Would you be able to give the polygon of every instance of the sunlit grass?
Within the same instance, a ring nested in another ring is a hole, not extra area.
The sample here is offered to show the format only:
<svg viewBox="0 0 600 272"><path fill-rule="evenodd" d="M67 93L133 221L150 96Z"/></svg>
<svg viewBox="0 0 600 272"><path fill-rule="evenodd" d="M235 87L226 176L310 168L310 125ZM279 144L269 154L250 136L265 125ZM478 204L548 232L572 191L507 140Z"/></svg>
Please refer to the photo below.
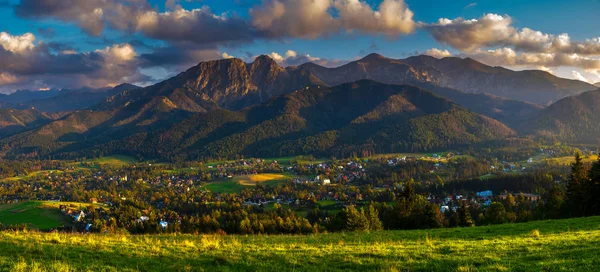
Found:
<svg viewBox="0 0 600 272"><path fill-rule="evenodd" d="M597 257L600 250L600 216L591 218L548 221L467 228L408 231L393 231L322 234L305 236L248 236L182 235L133 236L123 235L90 235L26 232L0 232L0 270L23 271L103 271L107 270L130 271L294 271L515 271L599 271L600 261Z"/></svg>

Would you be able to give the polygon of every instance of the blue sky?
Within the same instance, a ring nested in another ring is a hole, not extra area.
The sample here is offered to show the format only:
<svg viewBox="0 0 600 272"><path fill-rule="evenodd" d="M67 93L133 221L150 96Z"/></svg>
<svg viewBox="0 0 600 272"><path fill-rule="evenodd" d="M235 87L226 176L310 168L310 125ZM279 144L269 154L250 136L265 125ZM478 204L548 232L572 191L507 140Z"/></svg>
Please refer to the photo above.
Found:
<svg viewBox="0 0 600 272"><path fill-rule="evenodd" d="M123 14L109 15L119 8L131 6L132 0L88 0L65 6L49 6L55 1L37 0L0 0L0 32L6 33L4 42L8 43L30 33L34 36L31 46L17 49L4 45L6 62L24 59L37 65L36 58L44 58L42 64L53 66L55 61L72 61L83 65L78 73L76 67L62 72L24 67L0 66L0 92L9 92L18 88L37 88L70 87L80 85L112 85L125 81L148 84L172 75L200 61L231 56L251 61L252 57L262 54L270 54L283 65L292 65L311 60L324 65L334 66L376 52L391 58L402 58L421 53L433 54L438 57L449 56L472 57L490 65L500 65L515 69L543 69L562 77L575 78L592 82L600 81L600 0L546 1L489 0L485 1L441 0L420 1L412 0L385 0L399 6L391 12L411 11L412 16L397 15L407 20L387 26L381 16L376 15L370 20L347 16L346 20L338 19L345 16L335 2L344 3L347 7L353 2L360 3L368 15L379 11L382 0L170 0L147 0L144 6ZM332 2L325 15L335 19L327 22L340 24L326 32L319 29L318 20L293 22L294 3L303 1ZM134 17L153 12L159 16L176 10L185 11L195 25L176 34L179 28L172 17L163 23L142 29ZM268 18L274 11L267 8L277 2L287 10L284 17L265 27L256 22L258 18ZM543 39L538 46L523 37L529 32L520 33L525 28L537 32ZM571 47L555 47L558 36L567 33ZM465 35L465 40L475 37L471 47L455 41L463 39L458 35ZM491 38L487 33L499 27L505 27ZM456 18L477 19L480 26ZM450 19L452 23L436 25L440 18ZM101 10L103 15L97 18L93 16L93 10ZM123 76L116 75L115 66L123 70ZM217 34L211 31L213 24L218 24ZM264 10L261 14L252 13L249 9ZM190 13L196 9L204 11L201 15ZM123 55L129 48L134 51L132 55ZM307 25L298 31L294 25ZM444 54L431 53L431 49L436 49ZM111 6L104 2L114 2ZM215 23L212 17L219 18Z"/></svg>

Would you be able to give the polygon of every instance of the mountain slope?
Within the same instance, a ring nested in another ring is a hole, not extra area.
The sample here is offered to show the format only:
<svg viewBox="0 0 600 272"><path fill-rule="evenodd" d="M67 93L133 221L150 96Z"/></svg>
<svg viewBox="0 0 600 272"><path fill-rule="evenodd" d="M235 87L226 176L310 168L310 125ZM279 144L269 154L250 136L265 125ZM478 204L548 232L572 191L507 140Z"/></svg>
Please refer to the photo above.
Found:
<svg viewBox="0 0 600 272"><path fill-rule="evenodd" d="M17 104L24 103L28 101L39 99L44 99L53 97L59 95L61 91L56 89L53 89L45 91L41 91L19 90L10 94L0 94L0 101L9 104Z"/></svg>
<svg viewBox="0 0 600 272"><path fill-rule="evenodd" d="M133 90L141 87L130 84L122 84L111 88L81 90L64 90L54 96L47 98L30 100L19 104L15 107L20 109L29 108L34 108L44 112L60 112L87 109L95 105L104 101L108 97L122 92L128 90Z"/></svg>
<svg viewBox="0 0 600 272"><path fill-rule="evenodd" d="M543 110L540 114L534 121L528 123L534 125L528 131L547 138L554 139L571 143L577 143L598 144L600 139L600 89L598 90L586 92L579 95L565 98Z"/></svg>
<svg viewBox="0 0 600 272"><path fill-rule="evenodd" d="M455 101L468 109L512 125L517 120L528 118L537 114L542 107L529 103L512 100L485 94L473 94L435 85L444 74L438 73L425 73L400 60L392 60L373 54L361 60L338 68L326 68L310 63L295 67L283 68L268 56L260 56L252 63L248 64L238 59L232 59L204 62L172 78L158 84L132 92L125 93L109 98L102 106L95 108L103 110L118 108L138 100L150 101L153 96L170 96L173 91L180 94L178 99L171 99L174 103L185 109L194 112L204 111L207 103L228 109L237 110L247 106L256 105L273 97L310 86L332 86L364 79L370 79L389 84L411 84L434 92ZM178 102L179 99L186 99L185 103Z"/></svg>
<svg viewBox="0 0 600 272"><path fill-rule="evenodd" d="M542 71L514 71L500 67L493 67L485 65L469 58L464 59L453 57L439 59L427 56L418 56L400 60L390 59L376 54L372 54L362 59L336 68L325 68L312 63L301 66L329 85L335 85L362 79L370 79L389 84L413 84L426 82L471 93L487 93L497 96L544 105L568 96L594 89L593 85L584 82L559 78Z"/></svg>
<svg viewBox="0 0 600 272"><path fill-rule="evenodd" d="M0 109L0 138L5 137L22 132L51 122L59 117L58 115L48 114L32 109L26 110L4 109Z"/></svg>
<svg viewBox="0 0 600 272"><path fill-rule="evenodd" d="M599 87L600 87L600 82L598 82L594 84L594 86Z"/></svg>
<svg viewBox="0 0 600 272"><path fill-rule="evenodd" d="M87 151L95 154L104 153L141 154L152 157L171 156L182 153L191 156L232 157L238 155L261 156L285 156L301 154L324 154L345 156L360 152L390 152L436 150L511 136L514 132L498 121L470 112L445 98L412 86L393 86L370 81L360 81L330 88L320 87L305 89L274 98L263 104L235 112L222 109L194 115L165 130L137 134L122 140L96 146Z"/></svg>

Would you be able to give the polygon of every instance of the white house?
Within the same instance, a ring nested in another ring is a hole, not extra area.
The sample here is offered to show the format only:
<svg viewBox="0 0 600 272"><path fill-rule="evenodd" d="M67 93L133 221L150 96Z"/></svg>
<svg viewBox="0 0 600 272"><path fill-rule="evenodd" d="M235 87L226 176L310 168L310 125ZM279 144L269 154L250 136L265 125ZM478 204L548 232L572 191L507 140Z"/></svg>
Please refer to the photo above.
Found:
<svg viewBox="0 0 600 272"><path fill-rule="evenodd" d="M330 179L324 179L323 182L324 185L328 185L331 184L331 183Z"/></svg>

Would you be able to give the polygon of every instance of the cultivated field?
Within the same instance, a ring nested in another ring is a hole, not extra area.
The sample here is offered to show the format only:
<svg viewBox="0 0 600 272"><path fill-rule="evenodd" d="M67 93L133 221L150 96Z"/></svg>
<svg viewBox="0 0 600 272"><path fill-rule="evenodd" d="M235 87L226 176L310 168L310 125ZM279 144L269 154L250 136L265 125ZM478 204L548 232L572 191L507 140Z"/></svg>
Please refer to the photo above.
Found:
<svg viewBox="0 0 600 272"><path fill-rule="evenodd" d="M245 236L181 235L147 236L6 232L0 233L0 270L17 271L163 271L171 270L178 271L598 271L600 267L600 216L592 218L545 221L485 227L405 231L395 231L340 233L303 236Z"/></svg>
<svg viewBox="0 0 600 272"><path fill-rule="evenodd" d="M225 180L220 180L208 182L206 186L210 191L215 192L227 193L240 192L245 188L249 186L255 186L260 183L266 185L273 186L280 182L285 180L286 176L283 174L263 173L265 174L261 174L238 176L234 176L233 178Z"/></svg>

